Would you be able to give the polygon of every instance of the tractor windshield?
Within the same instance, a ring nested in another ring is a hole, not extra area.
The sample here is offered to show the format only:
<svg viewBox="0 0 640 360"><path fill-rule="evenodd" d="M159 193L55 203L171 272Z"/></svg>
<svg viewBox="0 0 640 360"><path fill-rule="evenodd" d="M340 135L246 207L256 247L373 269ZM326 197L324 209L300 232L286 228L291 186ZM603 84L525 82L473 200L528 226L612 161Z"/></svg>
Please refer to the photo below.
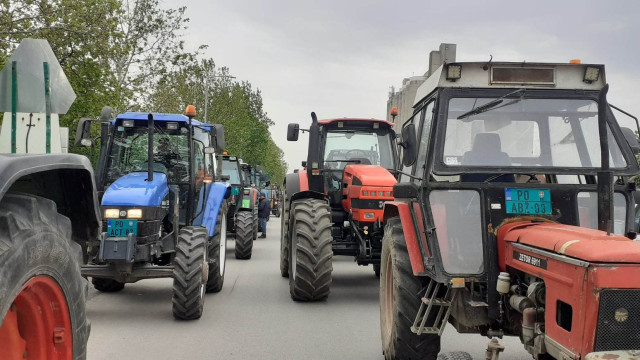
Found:
<svg viewBox="0 0 640 360"><path fill-rule="evenodd" d="M238 185L242 183L240 176L239 165L237 161L223 160L222 171L223 175L228 175L230 178L229 183L234 185Z"/></svg>
<svg viewBox="0 0 640 360"><path fill-rule="evenodd" d="M110 183L122 176L131 172L147 171L148 163L148 138L147 127L127 128L119 127L114 134L113 141L110 147L107 163L106 182ZM166 173L170 183L180 183L189 181L189 154L187 130L178 134L167 134L157 126L154 136L154 171Z"/></svg>
<svg viewBox="0 0 640 360"><path fill-rule="evenodd" d="M471 110L492 101L492 98L470 98L453 98L449 101L445 143L442 160L447 167L502 167L583 168L597 168L601 166L598 126L598 105L596 101L585 99L545 99L535 98L513 101L478 114L457 118ZM621 169L628 165L614 136L608 127L611 167Z"/></svg>
<svg viewBox="0 0 640 360"><path fill-rule="evenodd" d="M325 156L324 160L326 169L342 169L349 164L357 164L378 165L388 169L394 169L391 134L387 131L371 132L348 130L341 131L335 130L327 132L324 152Z"/></svg>

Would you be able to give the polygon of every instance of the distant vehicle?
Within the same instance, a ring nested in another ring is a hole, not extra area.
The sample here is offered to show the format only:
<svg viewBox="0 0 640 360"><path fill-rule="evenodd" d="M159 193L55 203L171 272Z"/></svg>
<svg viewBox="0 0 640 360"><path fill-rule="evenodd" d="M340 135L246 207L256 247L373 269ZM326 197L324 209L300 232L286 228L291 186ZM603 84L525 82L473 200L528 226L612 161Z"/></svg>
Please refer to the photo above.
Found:
<svg viewBox="0 0 640 360"><path fill-rule="evenodd" d="M255 224L257 221L257 206L258 192L256 188L252 186L249 178L247 177L240 159L235 156L225 155L222 156L222 173L230 177L232 192L229 202L229 206L227 214L227 230L230 235L235 236L235 255L237 259L250 259L252 254L253 242L257 237L257 231Z"/></svg>

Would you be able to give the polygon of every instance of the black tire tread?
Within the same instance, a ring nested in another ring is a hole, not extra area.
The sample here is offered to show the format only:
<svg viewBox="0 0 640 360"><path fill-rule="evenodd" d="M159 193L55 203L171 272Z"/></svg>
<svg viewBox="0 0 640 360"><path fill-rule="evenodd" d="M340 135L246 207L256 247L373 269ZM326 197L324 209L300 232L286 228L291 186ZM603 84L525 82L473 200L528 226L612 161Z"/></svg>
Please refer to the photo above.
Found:
<svg viewBox="0 0 640 360"><path fill-rule="evenodd" d="M224 282L224 274L220 274L220 242L222 238L221 227L223 215L226 215L228 208L227 201L223 200L222 204L219 210L213 235L208 248L208 259L209 263L208 276L206 288L206 292L218 292L222 289Z"/></svg>
<svg viewBox="0 0 640 360"><path fill-rule="evenodd" d="M383 335L383 352L386 360L424 359L429 360L435 360L440 350L440 337L436 335L417 335L410 331L428 283L428 278L414 276L412 270L400 219L396 217L387 220L383 242L382 266L380 286L381 306L381 328L384 332L383 324L384 320L382 296L386 293L384 289L386 276L384 262L389 250L391 254L391 259L393 266L394 299L393 310L393 326L390 341L386 345ZM435 315L438 309L430 313Z"/></svg>
<svg viewBox="0 0 640 360"><path fill-rule="evenodd" d="M325 201L314 199L304 199L291 203L291 218L294 222L292 231L296 234L297 244L291 244L291 251L296 251L296 276L289 270L290 293L292 298L297 301L317 301L326 299L329 295L332 281L332 256L333 258L331 227L331 211L329 206Z"/></svg>
<svg viewBox="0 0 640 360"><path fill-rule="evenodd" d="M174 262L173 301L173 314L176 319L185 320L193 320L201 317L203 311L204 299L200 296L201 286L205 281L202 267L206 251L208 234L205 227L185 227L180 230L178 242L176 246L176 252Z"/></svg>
<svg viewBox="0 0 640 360"><path fill-rule="evenodd" d="M22 283L15 283L17 276L33 276L42 271L37 269L50 269L44 271L51 274L64 291L69 311L73 334L73 360L86 360L87 343L90 331L90 324L86 317L85 304L87 292L87 283L80 273L80 265L82 261L82 250L80 245L72 240L72 228L70 220L57 212L57 206L52 200L33 195L18 193L7 193L0 201L0 280L0 325ZM38 241L39 254L30 265L25 261L20 262L24 267L15 262L27 258L27 247L34 244L24 245L28 241ZM44 239L50 240L51 247L46 248ZM21 280L26 282L28 278Z"/></svg>
<svg viewBox="0 0 640 360"><path fill-rule="evenodd" d="M288 202L283 203L283 211L284 213L281 219L281 238L280 261L280 272L282 277L287 278L289 277L289 257L290 259L289 250L290 241L289 230L289 217Z"/></svg>
<svg viewBox="0 0 640 360"><path fill-rule="evenodd" d="M247 211L241 211L237 213L235 247L235 255L236 259L247 260L251 258L252 254L253 241L254 239L252 235L253 231L253 216L251 212Z"/></svg>

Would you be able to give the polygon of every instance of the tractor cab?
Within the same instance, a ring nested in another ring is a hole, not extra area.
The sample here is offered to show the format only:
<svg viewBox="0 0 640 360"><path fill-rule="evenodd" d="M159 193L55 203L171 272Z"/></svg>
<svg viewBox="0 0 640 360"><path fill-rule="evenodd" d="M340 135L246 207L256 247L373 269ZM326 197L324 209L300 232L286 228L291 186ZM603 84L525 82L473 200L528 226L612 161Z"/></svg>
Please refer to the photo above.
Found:
<svg viewBox="0 0 640 360"><path fill-rule="evenodd" d="M403 172L400 176L400 186L417 192L422 206L416 213L425 229L434 228L434 234L426 242L433 241L424 252L426 262L431 262L436 266L425 270L443 281L450 276L486 276L495 258L495 237L489 229L497 229L506 221L527 217L538 217L565 224L598 229L598 173L602 171L600 124L606 133L608 171L613 175L612 209L609 231L622 235L635 231L633 191L635 187L628 179L639 171L633 148L638 149L638 141L632 130L620 127L607 103L599 104L599 97L604 86L604 67L599 65L531 64L522 71L510 64L495 64L492 73L485 72L479 62L444 66L441 74L434 74L434 82L426 82L418 91L418 96L424 96L416 105L414 114L403 126L403 143L408 145L403 155ZM447 72L462 67L464 76L456 80L447 78ZM482 75L491 76L490 87L474 81Z"/></svg>
<svg viewBox="0 0 640 360"><path fill-rule="evenodd" d="M636 157L640 150L637 121L631 129L620 125L606 99L607 87L603 65L532 63L451 63L442 65L418 88L413 114L402 126L402 169L394 189L395 201L385 203L385 241L382 252L381 299L381 330L385 355L414 351L437 351L444 326L450 322L460 333L476 332L489 337L518 336L534 358L580 359L593 352L638 349L638 337L625 335L636 331L639 321L613 316L637 305L633 298L639 295L640 244L636 240L634 184L629 178L640 171ZM420 289L421 293L397 295L400 287ZM397 316L402 304L413 304L404 319Z"/></svg>

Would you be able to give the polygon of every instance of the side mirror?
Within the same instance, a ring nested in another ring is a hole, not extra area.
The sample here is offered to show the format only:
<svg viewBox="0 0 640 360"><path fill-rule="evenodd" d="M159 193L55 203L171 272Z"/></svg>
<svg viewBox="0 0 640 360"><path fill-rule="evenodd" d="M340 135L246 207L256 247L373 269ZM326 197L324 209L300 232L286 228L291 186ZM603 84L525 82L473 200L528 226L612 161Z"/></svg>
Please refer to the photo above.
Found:
<svg viewBox="0 0 640 360"><path fill-rule="evenodd" d="M287 140L290 141L296 141L298 140L299 132L299 124L295 123L290 123L289 125L288 123L287 136Z"/></svg>
<svg viewBox="0 0 640 360"><path fill-rule="evenodd" d="M303 168L306 168L307 164L307 161L302 161L301 164Z"/></svg>
<svg viewBox="0 0 640 360"><path fill-rule="evenodd" d="M224 182L228 182L230 179L230 175L226 175L224 174L220 176L220 180Z"/></svg>
<svg viewBox="0 0 640 360"><path fill-rule="evenodd" d="M75 140L75 146L81 146L88 147L92 145L92 141L90 135L91 123L92 119L86 118L81 118L78 123Z"/></svg>
<svg viewBox="0 0 640 360"><path fill-rule="evenodd" d="M417 154L417 144L416 133L414 124L408 123L402 130L402 141L401 145L403 148L403 152L402 161L404 166L410 166L414 164L416 160Z"/></svg>
<svg viewBox="0 0 640 360"><path fill-rule="evenodd" d="M215 145L214 146L216 152L221 153L225 150L226 146L224 128L222 124L212 124L212 134L214 138Z"/></svg>
<svg viewBox="0 0 640 360"><path fill-rule="evenodd" d="M637 135L629 128L625 127L621 127L621 130L625 138L629 144L634 154L635 155L636 155L640 154L640 141Z"/></svg>
<svg viewBox="0 0 640 360"><path fill-rule="evenodd" d="M204 149L204 153L207 154L215 154L216 152L215 153L215 148L211 147L205 147Z"/></svg>

